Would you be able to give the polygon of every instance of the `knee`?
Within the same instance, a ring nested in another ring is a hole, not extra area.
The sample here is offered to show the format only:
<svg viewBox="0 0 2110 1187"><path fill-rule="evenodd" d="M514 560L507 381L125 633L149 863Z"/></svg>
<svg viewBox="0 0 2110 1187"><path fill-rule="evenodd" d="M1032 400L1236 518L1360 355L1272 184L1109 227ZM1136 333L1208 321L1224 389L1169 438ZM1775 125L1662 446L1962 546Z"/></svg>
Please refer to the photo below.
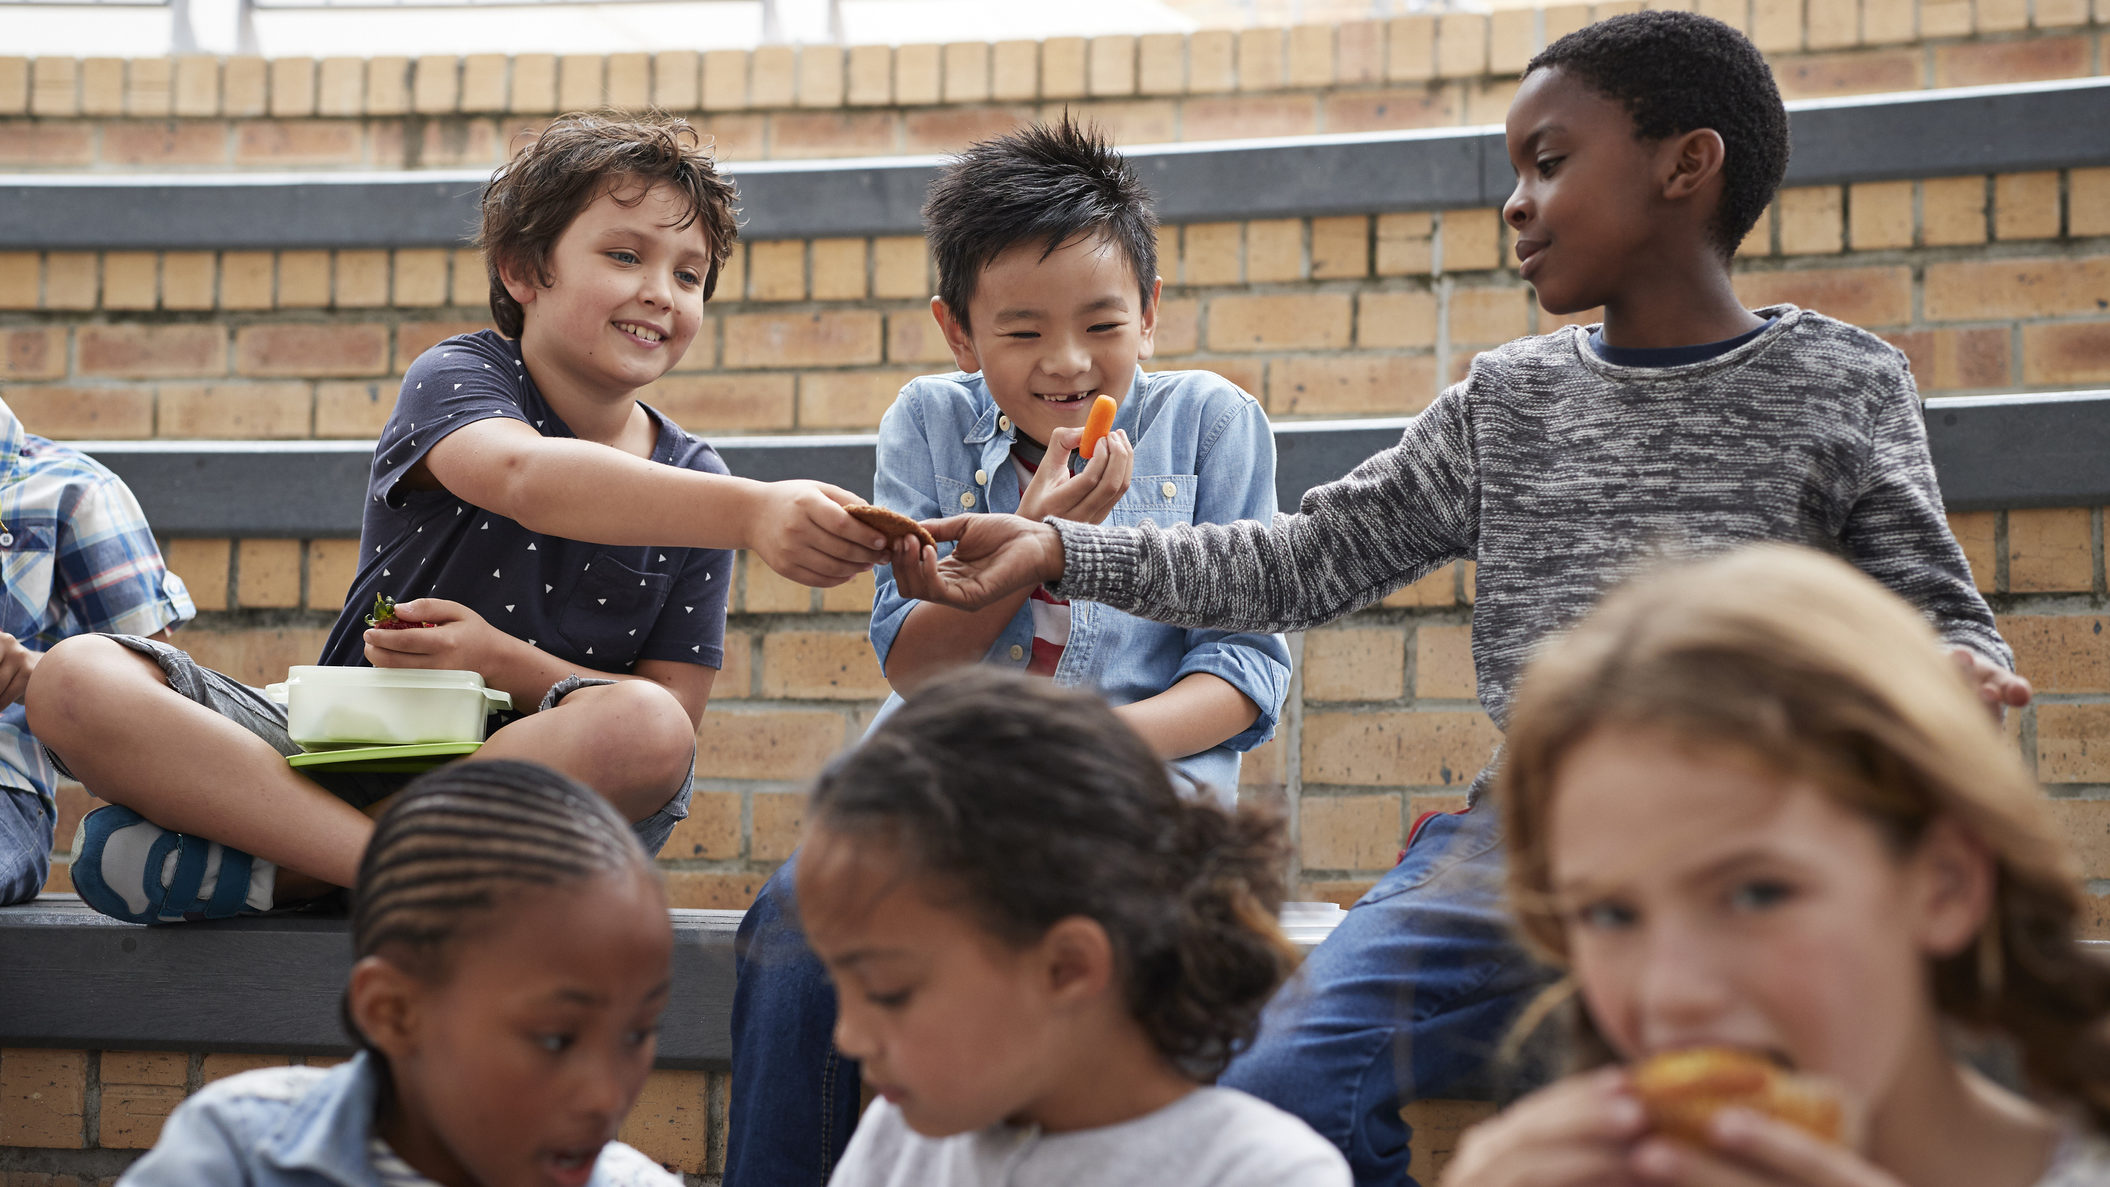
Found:
<svg viewBox="0 0 2110 1187"><path fill-rule="evenodd" d="M41 657L26 687L23 703L30 732L57 751L98 720L98 712L112 704L111 692L125 683L148 678L139 665L144 658L108 638L96 635L80 635L61 640Z"/></svg>
<svg viewBox="0 0 2110 1187"><path fill-rule="evenodd" d="M678 700L662 686L645 680L633 680L579 691L590 694L596 710L606 724L602 735L610 744L604 752L617 757L622 767L612 782L641 789L676 790L692 769L696 735L687 713ZM655 802L647 812L660 806Z"/></svg>

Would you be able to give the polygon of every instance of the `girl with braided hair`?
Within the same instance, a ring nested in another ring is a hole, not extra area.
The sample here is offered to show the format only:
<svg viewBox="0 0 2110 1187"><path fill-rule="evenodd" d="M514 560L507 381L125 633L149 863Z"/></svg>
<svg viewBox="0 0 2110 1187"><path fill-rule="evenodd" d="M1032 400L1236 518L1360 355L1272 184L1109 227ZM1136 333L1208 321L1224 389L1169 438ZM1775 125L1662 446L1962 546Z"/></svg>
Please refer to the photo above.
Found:
<svg viewBox="0 0 2110 1187"><path fill-rule="evenodd" d="M1234 1089L1206 1087L1252 1034L1263 1006L1297 959L1274 921L1284 895L1285 831L1278 817L1177 796L1159 759L1098 694L980 665L926 684L817 781L795 885L801 923L841 999L834 1041L877 1093L829 1182L836 1187L954 1187L1092 1184L1096 1187L1348 1187L1348 1168L1338 1151L1291 1115Z"/></svg>
<svg viewBox="0 0 2110 1187"><path fill-rule="evenodd" d="M382 814L361 864L352 919L356 960L344 999L345 1022L363 1049L335 1069L273 1067L232 1077L202 1089L172 1114L156 1147L123 1176L124 1187L234 1183L271 1187L327 1183L353 1187L669 1187L679 1181L614 1137L652 1067L659 1017L668 1000L672 936L660 879L629 826L605 798L536 763L496 760L458 763L420 777Z"/></svg>

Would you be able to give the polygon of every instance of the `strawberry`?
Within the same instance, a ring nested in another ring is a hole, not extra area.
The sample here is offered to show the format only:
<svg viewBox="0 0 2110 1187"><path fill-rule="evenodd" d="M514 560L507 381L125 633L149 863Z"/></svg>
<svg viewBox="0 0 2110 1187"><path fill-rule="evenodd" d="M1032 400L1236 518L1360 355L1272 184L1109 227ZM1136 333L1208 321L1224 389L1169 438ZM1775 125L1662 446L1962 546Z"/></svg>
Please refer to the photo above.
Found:
<svg viewBox="0 0 2110 1187"><path fill-rule="evenodd" d="M377 594L373 611L365 617L366 624L375 629L395 630L437 626L436 623L411 621L397 617L395 609L396 603L394 599L386 595Z"/></svg>

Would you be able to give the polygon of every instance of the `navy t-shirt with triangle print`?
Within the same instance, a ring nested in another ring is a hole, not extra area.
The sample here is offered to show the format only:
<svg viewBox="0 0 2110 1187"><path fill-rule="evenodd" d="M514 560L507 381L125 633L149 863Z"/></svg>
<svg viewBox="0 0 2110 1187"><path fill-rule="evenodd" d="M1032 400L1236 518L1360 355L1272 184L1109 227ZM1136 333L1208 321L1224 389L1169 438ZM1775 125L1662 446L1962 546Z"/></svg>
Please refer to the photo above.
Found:
<svg viewBox="0 0 2110 1187"><path fill-rule="evenodd" d="M464 425L495 416L519 420L551 438L576 436L550 409L525 371L516 343L489 329L448 339L414 361L374 452L361 535L361 564L320 662L327 665L364 665L363 618L381 593L401 601L430 596L464 603L500 629L582 669L627 673L638 660L670 660L720 668L733 554L717 549L605 546L534 533L505 517L474 507L444 489L416 490L401 482L439 439ZM652 461L705 473L729 473L717 451L647 406L659 432Z"/></svg>

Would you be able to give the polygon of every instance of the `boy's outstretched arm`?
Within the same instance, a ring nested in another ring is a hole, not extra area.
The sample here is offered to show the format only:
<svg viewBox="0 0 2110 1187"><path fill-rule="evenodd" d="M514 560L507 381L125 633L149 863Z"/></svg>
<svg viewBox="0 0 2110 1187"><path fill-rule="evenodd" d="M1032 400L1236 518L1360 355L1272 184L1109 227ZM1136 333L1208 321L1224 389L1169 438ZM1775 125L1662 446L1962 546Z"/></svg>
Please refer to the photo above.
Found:
<svg viewBox="0 0 2110 1187"><path fill-rule="evenodd" d="M591 441L546 437L525 423L494 416L458 428L433 445L420 467L432 482L468 502L542 534L607 545L654 545L751 550L778 573L807 585L834 587L886 558L884 536L848 515L842 506L862 501L849 491L824 483L802 480L767 483L661 465Z"/></svg>
<svg viewBox="0 0 2110 1187"><path fill-rule="evenodd" d="M941 562L932 550L897 544L894 577L905 595L970 609L1036 583L1060 584L1056 592L1161 622L1244 632L1298 630L1332 621L1453 559L1471 555L1477 541L1477 490L1463 383L1447 391L1410 424L1399 444L1361 464L1348 476L1306 493L1298 513L1260 522L1121 528L1052 521L1046 525L995 515L961 516L925 524L936 539L957 544Z"/></svg>

